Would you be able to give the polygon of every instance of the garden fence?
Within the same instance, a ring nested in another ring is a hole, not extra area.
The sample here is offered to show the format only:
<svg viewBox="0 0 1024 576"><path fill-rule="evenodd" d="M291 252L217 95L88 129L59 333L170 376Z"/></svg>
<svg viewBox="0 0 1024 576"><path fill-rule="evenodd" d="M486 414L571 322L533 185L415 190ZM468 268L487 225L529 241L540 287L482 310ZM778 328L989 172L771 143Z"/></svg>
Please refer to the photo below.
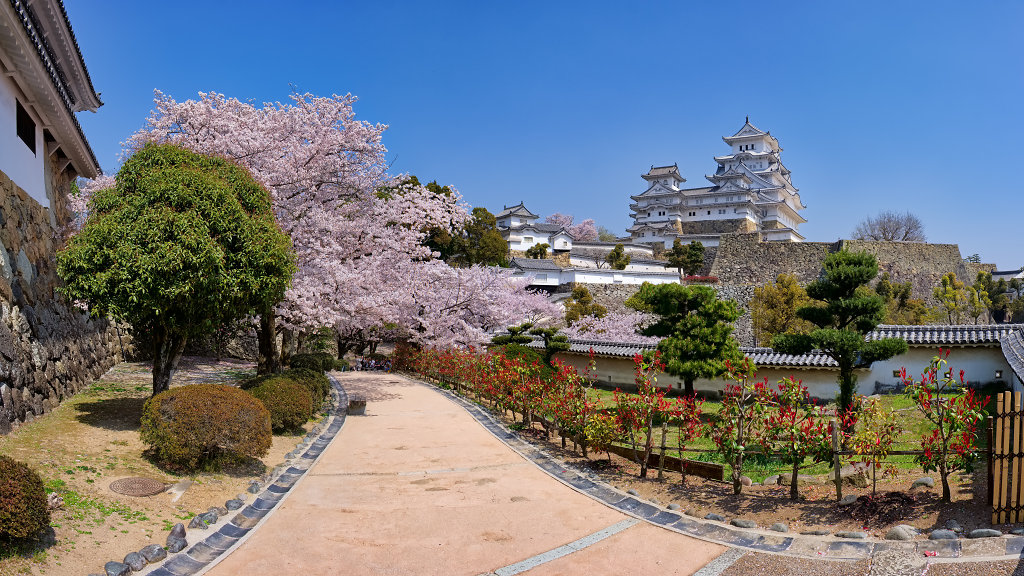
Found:
<svg viewBox="0 0 1024 576"><path fill-rule="evenodd" d="M1006 392L999 394L996 398L996 414L990 421L990 503L992 507L992 524L1018 523L1024 520L1024 492L1022 488L1024 472L1024 426L1022 420L1024 409L1021 404L1022 396L1021 392Z"/></svg>

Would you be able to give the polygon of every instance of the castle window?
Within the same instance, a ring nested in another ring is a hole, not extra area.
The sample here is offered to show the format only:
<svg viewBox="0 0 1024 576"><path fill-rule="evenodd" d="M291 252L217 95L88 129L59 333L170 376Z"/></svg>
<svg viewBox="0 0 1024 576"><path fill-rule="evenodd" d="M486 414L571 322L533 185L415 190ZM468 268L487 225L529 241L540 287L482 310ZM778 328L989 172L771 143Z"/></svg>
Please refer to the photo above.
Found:
<svg viewBox="0 0 1024 576"><path fill-rule="evenodd" d="M707 215L710 215L711 213L711 212L709 209L707 212Z"/></svg>
<svg viewBox="0 0 1024 576"><path fill-rule="evenodd" d="M35 123L20 102L16 100L16 129L17 135L35 155L36 152L36 127Z"/></svg>

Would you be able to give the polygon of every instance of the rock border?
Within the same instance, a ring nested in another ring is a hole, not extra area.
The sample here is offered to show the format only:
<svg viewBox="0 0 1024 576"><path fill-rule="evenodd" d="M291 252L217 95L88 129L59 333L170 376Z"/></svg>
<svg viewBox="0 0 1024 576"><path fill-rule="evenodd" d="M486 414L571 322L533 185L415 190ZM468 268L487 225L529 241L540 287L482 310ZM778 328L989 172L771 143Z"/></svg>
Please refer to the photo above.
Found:
<svg viewBox="0 0 1024 576"><path fill-rule="evenodd" d="M133 573L148 576L191 576L205 570L242 542L285 498L293 487L320 457L344 425L349 402L348 394L336 378L328 373L332 388L328 413L285 457L285 462L274 467L272 471L251 482L245 493L240 494L220 507L214 507L193 517L187 529L183 523L176 524L167 536L166 546L151 544L136 552L129 553L121 562L115 561L107 562L103 568L107 576L128 576ZM212 529L216 530L189 547L187 530L204 531ZM252 496L256 497L250 504L245 503Z"/></svg>
<svg viewBox="0 0 1024 576"><path fill-rule="evenodd" d="M933 561L989 562L1004 560L1019 560L1024 552L1024 535L988 532L985 537L980 534L949 540L932 539L905 541L878 539L859 531L841 531L833 534L825 530L812 530L796 535L787 535L780 522L769 528L740 528L735 524L748 525L753 522L741 518L729 519L713 514L700 518L694 517L695 511L678 512L678 504L669 504L666 508L657 502L644 501L632 491L624 492L603 481L596 474L567 467L561 460L544 450L524 440L488 410L448 389L409 375L414 380L435 389L463 408L486 429L510 448L562 483L614 509L649 523L702 540L755 552L828 560L851 561L870 559L877 553L891 554L896 553Z"/></svg>

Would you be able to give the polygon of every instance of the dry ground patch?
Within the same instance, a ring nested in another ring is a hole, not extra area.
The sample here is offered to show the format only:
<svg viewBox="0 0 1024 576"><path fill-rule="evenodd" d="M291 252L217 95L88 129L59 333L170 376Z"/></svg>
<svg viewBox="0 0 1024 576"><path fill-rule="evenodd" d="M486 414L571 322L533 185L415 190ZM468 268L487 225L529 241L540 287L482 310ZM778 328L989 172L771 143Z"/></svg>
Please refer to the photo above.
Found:
<svg viewBox="0 0 1024 576"><path fill-rule="evenodd" d="M49 491L62 495L65 505L52 513L52 530L40 545L30 550L0 550L0 576L20 574L43 574L55 576L101 572L104 562L118 559L151 543L163 544L170 527L244 492L250 481L281 461L301 438L297 436L275 436L268 456L223 472L190 474L161 467L146 457L138 432L142 406L151 393L151 365L144 363L123 363L116 366L95 383L47 415L19 428L8 436L0 437L0 452L30 465L40 474ZM255 373L252 363L185 357L172 387L204 382L235 383ZM169 485L185 480L194 482L176 502L168 492L148 497L129 497L112 492L108 486L117 479L138 476L153 478Z"/></svg>

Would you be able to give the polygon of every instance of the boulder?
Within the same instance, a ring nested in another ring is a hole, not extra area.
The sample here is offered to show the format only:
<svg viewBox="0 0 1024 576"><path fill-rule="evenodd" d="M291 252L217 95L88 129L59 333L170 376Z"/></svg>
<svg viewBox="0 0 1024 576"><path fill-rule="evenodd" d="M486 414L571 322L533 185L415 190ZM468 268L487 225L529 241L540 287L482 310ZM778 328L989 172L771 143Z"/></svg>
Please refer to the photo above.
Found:
<svg viewBox="0 0 1024 576"><path fill-rule="evenodd" d="M1010 531L1011 534L1016 535L1024 535L1024 527L1019 527L1021 528L1015 528Z"/></svg>
<svg viewBox="0 0 1024 576"><path fill-rule="evenodd" d="M981 528L973 530L969 533L968 537L972 539L981 538L986 538L1001 537L1002 533L998 530L993 529L989 528Z"/></svg>
<svg viewBox="0 0 1024 576"><path fill-rule="evenodd" d="M167 551L171 553L175 553L179 552L184 549L188 546L188 542L185 538L181 538L173 539L169 538L167 544Z"/></svg>
<svg viewBox="0 0 1024 576"><path fill-rule="evenodd" d="M954 531L946 529L937 529L932 531L928 538L931 540L956 540L958 537Z"/></svg>
<svg viewBox="0 0 1024 576"><path fill-rule="evenodd" d="M710 513L706 515L705 514L704 519L716 521L721 522L725 522L725 518L720 515L714 513Z"/></svg>
<svg viewBox="0 0 1024 576"><path fill-rule="evenodd" d="M797 486L814 485L819 485L825 483L815 476L799 474L797 477ZM778 484L781 485L787 486L791 485L792 479L792 473L786 473L779 475Z"/></svg>
<svg viewBox="0 0 1024 576"><path fill-rule="evenodd" d="M771 485L777 485L779 482L779 475L775 475L767 477L762 483L762 484L766 486Z"/></svg>
<svg viewBox="0 0 1024 576"><path fill-rule="evenodd" d="M915 534L909 530L904 526L901 525L892 527L885 535L885 540L908 541L914 539Z"/></svg>
<svg viewBox="0 0 1024 576"><path fill-rule="evenodd" d="M752 485L752 480L748 477L744 475L742 475L739 479L741 485L748 487Z"/></svg>
<svg viewBox="0 0 1024 576"><path fill-rule="evenodd" d="M627 494L635 496L639 496L639 494L637 490L633 489L628 489L627 492Z"/></svg>
<svg viewBox="0 0 1024 576"><path fill-rule="evenodd" d="M175 538L179 538L184 539L186 536L186 532L185 528L183 524L179 522L173 526L168 535L168 539Z"/></svg>
<svg viewBox="0 0 1024 576"><path fill-rule="evenodd" d="M780 522L779 522L773 524L769 527L769 531L770 530L783 533L788 533L789 531L787 524Z"/></svg>
<svg viewBox="0 0 1024 576"><path fill-rule="evenodd" d="M131 567L126 564L120 562L110 561L105 564L104 568L106 576L129 576L132 571Z"/></svg>
<svg viewBox="0 0 1024 576"><path fill-rule="evenodd" d="M934 479L930 477L926 476L914 481L911 486L911 490L919 488L933 488L935 483Z"/></svg>
<svg viewBox="0 0 1024 576"><path fill-rule="evenodd" d="M754 520L742 519L736 518L738 519L733 519L730 523L734 526L747 529L752 529L757 528L757 524Z"/></svg>
<svg viewBox="0 0 1024 576"><path fill-rule="evenodd" d="M679 510L681 506L677 503L670 503L667 507L667 509L672 510Z"/></svg>
<svg viewBox="0 0 1024 576"><path fill-rule="evenodd" d="M196 529L203 530L208 529L209 525L203 518L204 515L197 515L192 518L188 526L189 529Z"/></svg>
<svg viewBox="0 0 1024 576"><path fill-rule="evenodd" d="M800 532L801 535L819 536L823 536L828 535L831 533L829 530L819 529L813 529Z"/></svg>
<svg viewBox="0 0 1024 576"><path fill-rule="evenodd" d="M201 519L207 526L215 524L218 520L218 515L215 511L210 511L196 516Z"/></svg>
<svg viewBox="0 0 1024 576"><path fill-rule="evenodd" d="M858 496L850 494L845 496L838 502L838 506L844 507L849 506L853 504L858 500Z"/></svg>
<svg viewBox="0 0 1024 576"><path fill-rule="evenodd" d="M140 550L139 553L148 563L155 563L167 558L167 553L164 548L156 544L151 544Z"/></svg>
<svg viewBox="0 0 1024 576"><path fill-rule="evenodd" d="M697 509L693 508L687 508L683 513L688 516L695 517L699 516L699 513Z"/></svg>
<svg viewBox="0 0 1024 576"><path fill-rule="evenodd" d="M129 566L132 570L137 572L142 570L148 563L146 559L138 552L132 552L124 556L123 563Z"/></svg>
<svg viewBox="0 0 1024 576"><path fill-rule="evenodd" d="M865 539L869 536L866 532L860 531L841 531L835 533L835 536L840 538L855 539Z"/></svg>
<svg viewBox="0 0 1024 576"><path fill-rule="evenodd" d="M244 506L244 502L238 499L232 499L225 502L225 509L228 511L232 511L240 509Z"/></svg>
<svg viewBox="0 0 1024 576"><path fill-rule="evenodd" d="M949 519L944 525L945 529L951 530L958 533L962 533L963 529L961 525L958 521L954 519Z"/></svg>

